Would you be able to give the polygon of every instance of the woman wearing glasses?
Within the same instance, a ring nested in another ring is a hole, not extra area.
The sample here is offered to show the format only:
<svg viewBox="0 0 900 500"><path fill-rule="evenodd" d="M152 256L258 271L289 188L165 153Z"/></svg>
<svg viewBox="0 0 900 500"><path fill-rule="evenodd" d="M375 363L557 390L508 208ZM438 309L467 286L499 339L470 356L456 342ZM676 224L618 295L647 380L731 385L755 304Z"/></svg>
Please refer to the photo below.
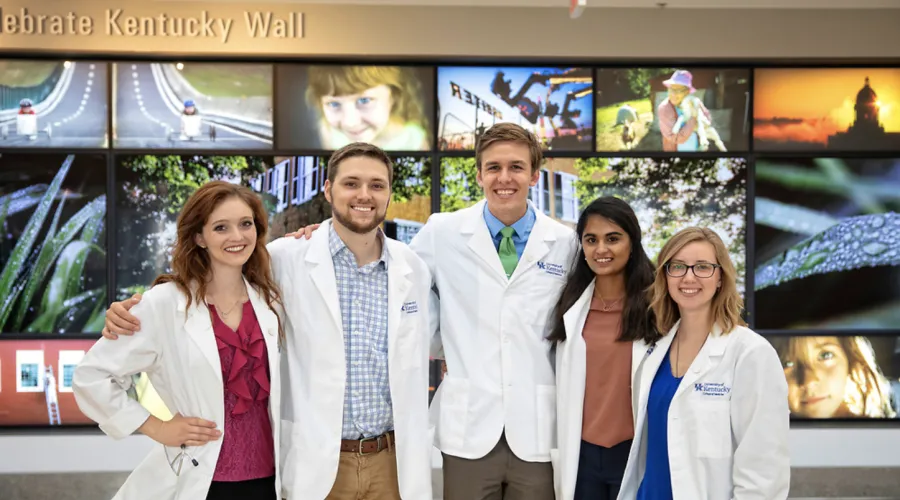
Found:
<svg viewBox="0 0 900 500"><path fill-rule="evenodd" d="M787 443L789 426L787 385L778 355L769 342L746 327L741 318L742 300L736 286L736 272L721 237L707 228L688 228L671 237L659 254L651 302L659 331L667 332L655 345L635 342L632 383L636 418L635 435L619 498L625 500L735 500L752 499L779 500L788 498L790 467Z"/></svg>
<svg viewBox="0 0 900 500"><path fill-rule="evenodd" d="M80 409L109 435L120 440L137 430L159 443L127 479L115 498L124 500L197 499L279 499L277 444L279 440L279 347L283 331L275 309L280 307L280 295L272 279L266 247L267 217L259 197L247 188L216 180L201 187L187 201L177 221L177 236L172 259L173 273L160 276L131 311L140 321L142 334L111 340L103 338L94 345L73 373L73 389ZM176 417L161 422L127 394L132 375L146 372L165 405Z"/></svg>

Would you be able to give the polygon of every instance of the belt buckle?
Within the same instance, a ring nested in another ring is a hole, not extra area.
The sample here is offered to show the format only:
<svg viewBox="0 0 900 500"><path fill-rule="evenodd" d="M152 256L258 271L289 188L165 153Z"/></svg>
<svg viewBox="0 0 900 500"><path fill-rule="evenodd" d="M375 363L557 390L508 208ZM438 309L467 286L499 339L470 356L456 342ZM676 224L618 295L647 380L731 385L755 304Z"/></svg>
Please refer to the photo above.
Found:
<svg viewBox="0 0 900 500"><path fill-rule="evenodd" d="M382 448L381 440L383 436L374 436L376 437L363 438L359 440L359 448L358 453L361 457L366 455L381 452ZM377 442L377 446L375 452L363 453L363 444L368 441L373 441L373 440Z"/></svg>

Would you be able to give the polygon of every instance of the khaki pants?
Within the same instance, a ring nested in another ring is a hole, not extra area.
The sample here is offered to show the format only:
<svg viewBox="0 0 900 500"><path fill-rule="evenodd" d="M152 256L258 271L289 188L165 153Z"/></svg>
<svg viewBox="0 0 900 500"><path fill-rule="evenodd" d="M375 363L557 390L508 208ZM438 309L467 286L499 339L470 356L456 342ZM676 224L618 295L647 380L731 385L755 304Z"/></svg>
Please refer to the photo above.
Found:
<svg viewBox="0 0 900 500"><path fill-rule="evenodd" d="M341 452L337 477L334 485L326 500L401 500L399 489L395 448L392 446L379 452L363 455L357 453Z"/></svg>
<svg viewBox="0 0 900 500"><path fill-rule="evenodd" d="M555 494L553 487L553 470L550 462L529 462L523 461L514 455L503 435L495 448L482 458L471 460L443 454L444 490L444 500L554 500Z"/></svg>

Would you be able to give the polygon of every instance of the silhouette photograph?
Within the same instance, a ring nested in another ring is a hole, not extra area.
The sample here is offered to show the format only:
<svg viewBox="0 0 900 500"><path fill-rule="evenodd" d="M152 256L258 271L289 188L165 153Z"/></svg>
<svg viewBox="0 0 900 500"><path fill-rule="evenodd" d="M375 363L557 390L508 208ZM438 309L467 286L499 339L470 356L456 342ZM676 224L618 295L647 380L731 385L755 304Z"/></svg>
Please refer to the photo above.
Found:
<svg viewBox="0 0 900 500"><path fill-rule="evenodd" d="M754 148L761 151L805 151L828 150L832 151L891 150L900 149L900 72L900 68L845 68L841 69L765 69L755 71L754 94Z"/></svg>

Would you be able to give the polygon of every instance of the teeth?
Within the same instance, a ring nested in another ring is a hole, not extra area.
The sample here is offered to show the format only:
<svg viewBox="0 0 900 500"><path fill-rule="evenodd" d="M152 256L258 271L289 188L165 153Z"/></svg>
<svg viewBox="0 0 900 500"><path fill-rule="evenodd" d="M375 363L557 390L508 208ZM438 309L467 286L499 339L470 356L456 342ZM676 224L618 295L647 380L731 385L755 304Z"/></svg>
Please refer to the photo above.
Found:
<svg viewBox="0 0 900 500"><path fill-rule="evenodd" d="M698 289L680 289L681 292L688 295L693 295L699 293L700 290Z"/></svg>
<svg viewBox="0 0 900 500"><path fill-rule="evenodd" d="M514 194L515 191L513 190L496 190L497 194L502 195L510 195Z"/></svg>
<svg viewBox="0 0 900 500"><path fill-rule="evenodd" d="M595 259L596 262L601 263L607 263L612 261L612 258L604 258L602 259Z"/></svg>
<svg viewBox="0 0 900 500"><path fill-rule="evenodd" d="M364 212L368 212L372 211L372 208L370 207L352 207L353 210Z"/></svg>
<svg viewBox="0 0 900 500"><path fill-rule="evenodd" d="M225 248L225 251L233 253L238 253L242 251L246 248L246 245L242 246L238 246Z"/></svg>

